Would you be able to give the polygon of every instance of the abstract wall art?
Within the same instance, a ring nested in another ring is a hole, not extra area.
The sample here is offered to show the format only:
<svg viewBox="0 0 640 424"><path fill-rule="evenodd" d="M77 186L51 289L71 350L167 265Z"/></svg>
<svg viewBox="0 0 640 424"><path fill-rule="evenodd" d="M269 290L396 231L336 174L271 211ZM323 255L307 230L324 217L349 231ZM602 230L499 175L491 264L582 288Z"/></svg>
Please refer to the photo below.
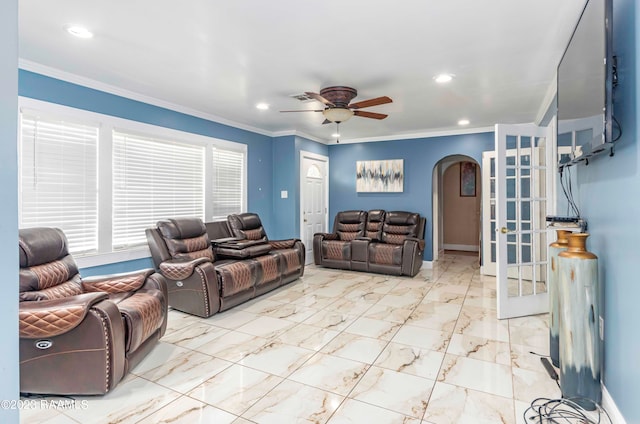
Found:
<svg viewBox="0 0 640 424"><path fill-rule="evenodd" d="M356 161L356 192L403 192L404 174L404 168L403 159L397 159L393 160Z"/></svg>

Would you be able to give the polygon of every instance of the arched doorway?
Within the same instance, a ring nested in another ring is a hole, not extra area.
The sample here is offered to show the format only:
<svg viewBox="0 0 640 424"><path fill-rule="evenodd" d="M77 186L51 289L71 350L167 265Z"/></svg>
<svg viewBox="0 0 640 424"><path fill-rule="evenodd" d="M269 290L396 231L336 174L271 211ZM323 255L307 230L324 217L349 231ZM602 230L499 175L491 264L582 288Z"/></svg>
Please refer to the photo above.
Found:
<svg viewBox="0 0 640 424"><path fill-rule="evenodd" d="M437 260L446 250L463 251L473 254L478 254L480 248L481 220L481 179L480 166L473 158L463 155L452 155L441 159L434 167L433 176L433 261Z"/></svg>

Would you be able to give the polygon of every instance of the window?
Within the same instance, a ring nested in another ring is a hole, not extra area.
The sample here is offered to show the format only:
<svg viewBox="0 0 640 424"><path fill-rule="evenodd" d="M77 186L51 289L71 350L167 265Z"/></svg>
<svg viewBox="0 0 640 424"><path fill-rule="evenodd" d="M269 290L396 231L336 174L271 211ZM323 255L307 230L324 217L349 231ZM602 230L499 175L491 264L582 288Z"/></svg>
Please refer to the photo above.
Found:
<svg viewBox="0 0 640 424"><path fill-rule="evenodd" d="M29 99L20 98L21 118L19 147L20 185L20 227L53 226L61 228L68 237L70 250L78 260L79 266L85 267L149 256L144 230L162 219L195 216L207 221L225 218L228 214L246 212L247 145L135 122Z"/></svg>
<svg viewBox="0 0 640 424"><path fill-rule="evenodd" d="M212 195L213 204L212 213L212 219L224 219L230 214L243 209L243 200L245 197L244 180L243 176L245 172L244 165L244 152L214 148L212 161L214 165L212 187L213 190Z"/></svg>
<svg viewBox="0 0 640 424"><path fill-rule="evenodd" d="M197 217L204 218L204 146L162 140L113 131L113 249L117 250L137 246L146 245L145 229L153 226L159 219L183 217Z"/></svg>
<svg viewBox="0 0 640 424"><path fill-rule="evenodd" d="M20 186L19 195L20 227L51 226L61 228L65 233L75 253L95 253L98 249L97 221L98 217L97 155L98 137L98 126L27 114L23 114L21 118L19 152L19 164Z"/></svg>

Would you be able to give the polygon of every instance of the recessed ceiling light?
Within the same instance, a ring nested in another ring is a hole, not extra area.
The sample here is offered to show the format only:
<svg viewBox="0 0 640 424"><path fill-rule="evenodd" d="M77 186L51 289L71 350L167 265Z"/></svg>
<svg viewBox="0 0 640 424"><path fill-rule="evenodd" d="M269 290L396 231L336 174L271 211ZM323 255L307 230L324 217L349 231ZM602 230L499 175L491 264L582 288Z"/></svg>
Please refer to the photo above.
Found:
<svg viewBox="0 0 640 424"><path fill-rule="evenodd" d="M330 136L337 138L341 135L338 133L334 133Z"/></svg>
<svg viewBox="0 0 640 424"><path fill-rule="evenodd" d="M442 84L450 82L453 79L454 75L450 74L442 73L444 74L440 74L434 77L435 82Z"/></svg>
<svg viewBox="0 0 640 424"><path fill-rule="evenodd" d="M458 125L462 126L467 125L471 122L467 119L462 119L458 121Z"/></svg>
<svg viewBox="0 0 640 424"><path fill-rule="evenodd" d="M265 103L258 103L256 106L257 109L264 110L268 110L269 108L269 104Z"/></svg>
<svg viewBox="0 0 640 424"><path fill-rule="evenodd" d="M74 36L79 38L88 39L93 37L93 33L91 32L86 28L81 26L68 24L70 25L65 25L64 28L67 32Z"/></svg>

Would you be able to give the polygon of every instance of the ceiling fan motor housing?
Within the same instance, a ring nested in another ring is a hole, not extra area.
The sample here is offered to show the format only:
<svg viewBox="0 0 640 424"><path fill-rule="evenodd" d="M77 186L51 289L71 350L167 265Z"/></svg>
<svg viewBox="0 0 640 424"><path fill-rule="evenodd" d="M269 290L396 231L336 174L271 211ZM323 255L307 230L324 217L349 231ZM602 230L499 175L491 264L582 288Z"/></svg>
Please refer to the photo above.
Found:
<svg viewBox="0 0 640 424"><path fill-rule="evenodd" d="M335 107L342 108L346 108L350 104L351 100L357 96L357 90L353 88L349 87L341 86L333 86L321 89L319 94L321 96L335 105Z"/></svg>

